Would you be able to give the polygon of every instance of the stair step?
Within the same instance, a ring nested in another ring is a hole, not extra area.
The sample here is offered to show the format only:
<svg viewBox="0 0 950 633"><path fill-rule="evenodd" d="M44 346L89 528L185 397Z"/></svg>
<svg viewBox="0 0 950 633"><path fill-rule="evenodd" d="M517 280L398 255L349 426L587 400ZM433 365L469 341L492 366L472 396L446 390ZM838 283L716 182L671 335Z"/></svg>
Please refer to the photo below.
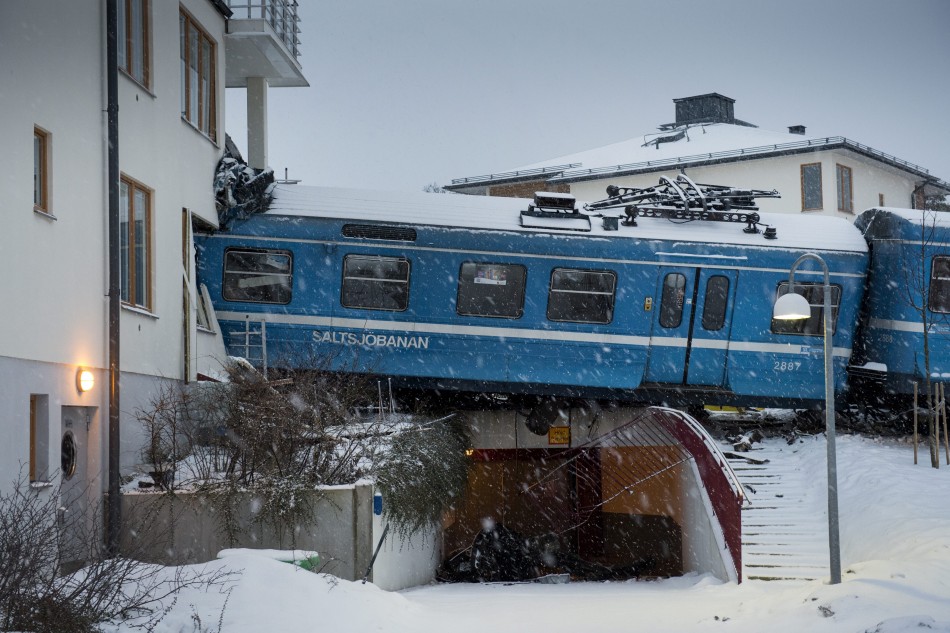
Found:
<svg viewBox="0 0 950 633"><path fill-rule="evenodd" d="M781 445L766 443L756 447L756 452L736 452L731 444L724 444L723 449L740 483L746 491L750 503L743 508L742 521L743 577L747 579L774 580L814 580L828 577L829 556L827 546L827 525L821 509L814 505L810 496L810 473L804 472L785 459L790 453Z"/></svg>

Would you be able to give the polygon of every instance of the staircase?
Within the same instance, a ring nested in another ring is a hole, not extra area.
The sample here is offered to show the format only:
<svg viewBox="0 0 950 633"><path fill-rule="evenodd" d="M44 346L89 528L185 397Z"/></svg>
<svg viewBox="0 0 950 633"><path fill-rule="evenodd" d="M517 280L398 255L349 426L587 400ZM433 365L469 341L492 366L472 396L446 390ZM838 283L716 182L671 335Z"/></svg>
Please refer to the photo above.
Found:
<svg viewBox="0 0 950 633"><path fill-rule="evenodd" d="M783 438L772 438L756 444L747 452L736 452L731 445L723 446L723 451L744 488L749 502L742 511L742 544L743 580L811 580L827 578L829 573L827 510L823 471L797 458L797 444L789 445ZM798 442L824 441L823 437L802 439Z"/></svg>

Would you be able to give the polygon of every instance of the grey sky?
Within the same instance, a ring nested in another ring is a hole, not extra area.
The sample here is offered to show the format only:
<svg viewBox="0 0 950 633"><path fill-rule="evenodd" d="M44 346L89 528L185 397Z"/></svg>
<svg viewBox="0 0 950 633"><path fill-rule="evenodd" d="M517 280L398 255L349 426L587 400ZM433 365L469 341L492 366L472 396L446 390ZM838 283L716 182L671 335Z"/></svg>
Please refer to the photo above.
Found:
<svg viewBox="0 0 950 633"><path fill-rule="evenodd" d="M302 63L311 87L270 90L270 164L282 177L284 168L305 184L419 191L427 183L503 170L630 138L673 120L672 99L717 91L736 100L735 117L778 132L798 123L807 126L808 135L841 135L920 165L941 179L950 180L950 0L665 0L300 0ZM244 90L228 91L227 129L241 148L246 148Z"/></svg>

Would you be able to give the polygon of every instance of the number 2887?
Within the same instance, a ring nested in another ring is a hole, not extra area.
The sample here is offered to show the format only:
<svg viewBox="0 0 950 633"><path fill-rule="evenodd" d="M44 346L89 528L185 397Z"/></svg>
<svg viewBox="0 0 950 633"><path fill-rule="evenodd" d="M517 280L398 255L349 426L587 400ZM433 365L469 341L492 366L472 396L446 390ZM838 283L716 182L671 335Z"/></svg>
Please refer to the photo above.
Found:
<svg viewBox="0 0 950 633"><path fill-rule="evenodd" d="M798 371L800 368L802 363L799 361L773 361L773 371L783 372Z"/></svg>

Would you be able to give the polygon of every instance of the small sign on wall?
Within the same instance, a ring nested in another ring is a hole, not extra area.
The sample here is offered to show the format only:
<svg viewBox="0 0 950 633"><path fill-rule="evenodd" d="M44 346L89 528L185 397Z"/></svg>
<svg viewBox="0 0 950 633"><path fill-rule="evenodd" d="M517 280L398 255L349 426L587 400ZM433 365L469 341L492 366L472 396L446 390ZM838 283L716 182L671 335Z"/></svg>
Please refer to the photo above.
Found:
<svg viewBox="0 0 950 633"><path fill-rule="evenodd" d="M548 441L549 445L570 445L570 426L553 426L548 429Z"/></svg>

